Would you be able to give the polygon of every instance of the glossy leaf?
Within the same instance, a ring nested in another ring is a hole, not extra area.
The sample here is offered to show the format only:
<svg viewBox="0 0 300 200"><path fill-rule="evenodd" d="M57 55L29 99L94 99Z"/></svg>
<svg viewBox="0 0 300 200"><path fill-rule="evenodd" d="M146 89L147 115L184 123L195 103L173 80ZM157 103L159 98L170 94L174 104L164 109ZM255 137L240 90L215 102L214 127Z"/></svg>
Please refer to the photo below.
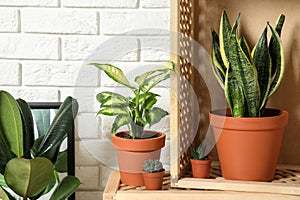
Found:
<svg viewBox="0 0 300 200"><path fill-rule="evenodd" d="M4 174L5 167L7 162L14 157L13 153L10 152L8 145L3 143L2 139L0 137L0 173L3 174ZM0 133L1 135L1 130Z"/></svg>
<svg viewBox="0 0 300 200"><path fill-rule="evenodd" d="M40 193L40 196L44 195L48 193L53 189L56 184L56 179L54 173L50 182L45 189L41 195Z"/></svg>
<svg viewBox="0 0 300 200"><path fill-rule="evenodd" d="M147 123L149 124L149 128L150 127L155 124L159 122L162 118L168 115L168 112L160 108L156 107L155 107L152 109L147 113L146 114Z"/></svg>
<svg viewBox="0 0 300 200"><path fill-rule="evenodd" d="M78 110L78 104L76 100L71 97L67 97L66 99L60 107L49 128L45 136L44 136L37 149L36 156L41 156L45 155L48 151L53 151L57 152L58 147L66 136L73 124L73 122L77 114Z"/></svg>
<svg viewBox="0 0 300 200"><path fill-rule="evenodd" d="M46 186L50 183L54 170L51 161L45 158L24 159L22 158L14 158L8 162L6 167L5 174L5 179L8 186L17 194L24 198L30 197L34 197L44 190Z"/></svg>
<svg viewBox="0 0 300 200"><path fill-rule="evenodd" d="M129 124L132 122L132 118L127 114L119 114L115 119L113 124L112 127L112 133L116 133L118 129L122 126Z"/></svg>
<svg viewBox="0 0 300 200"><path fill-rule="evenodd" d="M58 153L57 159L55 163L55 170L58 172L63 173L68 171L68 158L67 160L68 156L68 152L67 149L63 151Z"/></svg>
<svg viewBox="0 0 300 200"><path fill-rule="evenodd" d="M115 66L108 64L102 64L94 63L90 63L90 65L93 65L99 69L104 71L108 76L116 82L121 84L132 89L135 89L130 83L125 75L122 70Z"/></svg>
<svg viewBox="0 0 300 200"><path fill-rule="evenodd" d="M62 179L62 180L57 187L51 197L50 200L64 200L66 199L74 193L80 185L81 183L79 179L75 177L71 176L66 176L66 177Z"/></svg>
<svg viewBox="0 0 300 200"><path fill-rule="evenodd" d="M20 113L16 102L14 98L8 93L4 91L0 91L0 134L1 132L0 139L1 139L3 144L8 146L11 151L16 155L19 157L23 156L23 140L22 121Z"/></svg>
<svg viewBox="0 0 300 200"><path fill-rule="evenodd" d="M258 81L260 88L260 110L264 107L268 97L271 81L271 70L272 68L271 57L269 53L267 35L267 27L266 27L263 32L259 40L255 46L252 52L253 61L258 73Z"/></svg>
<svg viewBox="0 0 300 200"><path fill-rule="evenodd" d="M171 70L174 71L175 64L172 62L167 62L155 68L154 69L144 73L144 74L141 75L136 77L134 81L140 85L142 85L149 76L157 72L163 71L167 71Z"/></svg>
<svg viewBox="0 0 300 200"><path fill-rule="evenodd" d="M30 154L30 150L32 147L34 143L34 124L33 119L29 105L25 101L21 99L17 99L17 104L21 115L23 128L23 143L24 157L29 159L30 158L31 158Z"/></svg>
<svg viewBox="0 0 300 200"><path fill-rule="evenodd" d="M40 109L35 109L32 111L35 120L39 136L45 135L50 126L50 110Z"/></svg>

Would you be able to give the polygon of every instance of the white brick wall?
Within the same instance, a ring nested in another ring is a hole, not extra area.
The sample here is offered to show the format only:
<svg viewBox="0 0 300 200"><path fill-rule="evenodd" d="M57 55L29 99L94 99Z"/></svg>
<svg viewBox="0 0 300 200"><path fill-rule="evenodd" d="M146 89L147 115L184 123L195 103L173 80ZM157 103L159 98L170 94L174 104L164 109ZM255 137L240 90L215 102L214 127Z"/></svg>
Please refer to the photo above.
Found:
<svg viewBox="0 0 300 200"><path fill-rule="evenodd" d="M86 66L91 60L99 62L107 62L112 63L122 68L131 81L136 75L154 67L162 61L169 60L169 48L170 0L0 0L0 90L7 90L16 98L22 98L28 101L57 102L62 101L68 96L72 96L79 101L79 112L76 122L76 143L75 147L76 159L76 174L83 183L76 194L77 200L96 199L102 199L103 190L111 169L117 166L114 149L110 140L110 126L113 118L103 117L95 117L100 105L95 99L96 94L105 90L112 90L129 95L128 91L116 84L95 68ZM160 84L156 92L162 95L159 105L169 110L169 97L168 82ZM152 128L169 133L169 118L165 118L161 124ZM162 159L166 167L169 162L169 146L162 151Z"/></svg>

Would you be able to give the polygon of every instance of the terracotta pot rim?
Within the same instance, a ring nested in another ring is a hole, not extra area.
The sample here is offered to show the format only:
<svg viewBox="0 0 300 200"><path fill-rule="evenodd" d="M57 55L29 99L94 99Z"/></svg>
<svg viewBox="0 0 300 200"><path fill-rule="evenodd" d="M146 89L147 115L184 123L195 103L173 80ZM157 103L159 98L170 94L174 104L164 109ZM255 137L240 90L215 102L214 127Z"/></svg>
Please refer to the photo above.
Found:
<svg viewBox="0 0 300 200"><path fill-rule="evenodd" d="M192 164L208 164L212 162L213 157L209 155L209 159L205 160L191 159L193 158L190 159Z"/></svg>
<svg viewBox="0 0 300 200"><path fill-rule="evenodd" d="M154 173L148 172L144 172L143 170L143 176L152 177L158 177L162 176L162 173L164 175L165 174L165 170L158 172L152 172Z"/></svg>

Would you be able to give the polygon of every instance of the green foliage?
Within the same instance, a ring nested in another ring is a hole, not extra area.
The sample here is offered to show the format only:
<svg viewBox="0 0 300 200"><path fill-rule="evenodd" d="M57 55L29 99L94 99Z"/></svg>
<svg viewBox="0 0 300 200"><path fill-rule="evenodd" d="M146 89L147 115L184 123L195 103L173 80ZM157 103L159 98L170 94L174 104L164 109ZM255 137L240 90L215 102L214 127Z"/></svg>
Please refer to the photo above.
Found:
<svg viewBox="0 0 300 200"><path fill-rule="evenodd" d="M207 154L206 156L205 153L206 145L200 144L200 145L196 147L192 147L191 151L192 153L192 158L195 160L207 160L208 158Z"/></svg>
<svg viewBox="0 0 300 200"><path fill-rule="evenodd" d="M51 190L54 186L55 182L59 182L56 170L62 172L66 172L66 152L59 152L62 141L66 138L67 134L71 127L78 111L78 104L76 100L68 96L59 109L54 119L45 134L35 140L34 141L33 124L33 118L28 104L22 99L15 100L9 93L0 90L0 187L0 197L4 199L16 199L3 188L8 188L14 191L18 195L24 199L37 199ZM56 197L67 197L73 193L78 187L80 182L76 177L66 178L68 184L60 182L58 192L56 192Z"/></svg>
<svg viewBox="0 0 300 200"><path fill-rule="evenodd" d="M100 104L100 111L97 113L109 116L116 116L112 127L112 134L116 133L121 126L127 125L129 129L129 132L132 138L139 138L150 137L144 135L144 127L148 126L150 127L158 122L169 113L164 110L154 106L157 102L157 98L159 95L149 91L156 86L156 85L170 77L169 71L174 69L174 63L169 62L161 65L156 68L136 77L135 80L136 84L131 84L121 69L115 66L108 64L104 64L92 63L90 64L105 72L112 80L127 87L132 91L133 95L132 97L126 97L116 93L104 91L100 93L95 97Z"/></svg>
<svg viewBox="0 0 300 200"><path fill-rule="evenodd" d="M144 161L143 171L145 172L152 173L164 171L164 169L162 163L158 160L153 160L149 159L149 160Z"/></svg>
<svg viewBox="0 0 300 200"><path fill-rule="evenodd" d="M284 15L280 15L277 21L275 31L273 28L268 22L259 40L251 52L246 40L243 36L239 37L238 30L240 18L240 14L234 24L232 28L225 10L224 9L221 19L219 37L215 31L212 31L212 49L211 56L213 72L221 86L225 90L225 95L233 117L259 117L263 116L268 97L276 91L280 84L284 73L284 57L282 44L280 36L285 17ZM270 41L268 43L267 33L269 27L272 34Z"/></svg>

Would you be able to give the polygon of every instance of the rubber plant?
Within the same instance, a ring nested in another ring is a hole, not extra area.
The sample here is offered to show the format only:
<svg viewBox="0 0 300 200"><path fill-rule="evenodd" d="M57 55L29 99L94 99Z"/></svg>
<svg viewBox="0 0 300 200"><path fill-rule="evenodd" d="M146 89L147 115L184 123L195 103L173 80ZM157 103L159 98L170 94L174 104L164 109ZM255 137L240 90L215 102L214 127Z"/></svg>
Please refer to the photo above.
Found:
<svg viewBox="0 0 300 200"><path fill-rule="evenodd" d="M129 82L129 81L121 69L115 66L108 64L90 63L99 69L104 71L112 80L127 87L132 91L133 95L132 97L128 97L112 92L105 91L98 94L96 97L100 104L100 111L97 113L109 116L116 116L116 117L112 126L112 133L116 133L121 126L127 125L132 139L139 138L152 137L148 134L144 134L144 129L147 125L150 127L158 122L169 113L168 112L158 107L154 107L157 101L158 94L149 91L156 86L156 85L170 77L169 71L174 69L174 62L167 62L150 71L136 77L135 78L136 85Z"/></svg>
<svg viewBox="0 0 300 200"><path fill-rule="evenodd" d="M57 113L45 135L38 138L34 139L33 119L30 108L25 100L19 99L15 100L8 92L0 90L0 199L9 200L22 198L25 199L35 200L47 193L57 185L50 199L55 200L66 199L77 189L80 184L79 179L73 176L66 176L63 180L59 180L57 171L61 171L61 161L63 152L60 152L60 147L72 125L78 110L78 104L76 100L71 97L67 97L59 109Z"/></svg>
<svg viewBox="0 0 300 200"><path fill-rule="evenodd" d="M276 28L274 29L268 22L259 40L251 51L246 39L238 33L240 14L234 24L232 28L225 10L224 10L221 18L219 36L214 30L212 33L213 42L211 55L213 71L218 81L225 92L226 99L231 110L232 117L259 117L263 116L268 97L274 93L278 88L282 79L284 71L284 59L283 48L280 36L285 17L284 15L280 15L276 23ZM271 38L268 42L267 33L269 28L271 32Z"/></svg>

